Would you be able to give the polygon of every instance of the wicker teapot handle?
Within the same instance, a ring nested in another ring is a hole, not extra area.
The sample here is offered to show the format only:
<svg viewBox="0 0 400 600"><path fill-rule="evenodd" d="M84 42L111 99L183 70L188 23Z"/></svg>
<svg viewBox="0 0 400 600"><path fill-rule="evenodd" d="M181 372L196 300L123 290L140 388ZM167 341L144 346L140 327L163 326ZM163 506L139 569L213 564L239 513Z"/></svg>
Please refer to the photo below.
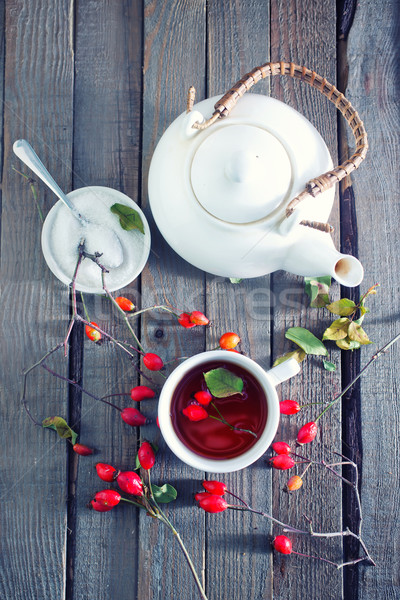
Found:
<svg viewBox="0 0 400 600"><path fill-rule="evenodd" d="M287 75L305 82L318 90L331 101L342 114L351 128L356 142L356 150L350 158L337 167L309 181L303 191L290 201L286 209L286 217L290 216L301 201L310 195L314 197L333 186L358 167L365 157L368 149L367 135L363 124L357 112L343 94L333 85L324 78L307 68L293 63L281 62L267 63L254 69L239 80L214 106L215 110L211 118L202 123L196 122L193 127L200 130L206 129L218 119L228 116L240 97L259 81L269 76L278 75ZM332 229L329 225L303 221L302 224L328 231ZM188 111L194 100L192 88L189 92Z"/></svg>

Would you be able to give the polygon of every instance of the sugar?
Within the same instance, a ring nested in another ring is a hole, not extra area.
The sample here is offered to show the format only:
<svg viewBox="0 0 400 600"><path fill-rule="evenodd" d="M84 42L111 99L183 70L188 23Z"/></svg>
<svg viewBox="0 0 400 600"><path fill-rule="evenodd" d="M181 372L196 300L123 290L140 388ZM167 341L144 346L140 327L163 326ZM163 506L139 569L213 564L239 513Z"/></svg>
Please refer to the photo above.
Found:
<svg viewBox="0 0 400 600"><path fill-rule="evenodd" d="M111 289L117 289L121 286L121 282L128 282L133 279L139 266L148 250L146 245L148 241L142 233L136 230L126 231L121 227L117 216L111 213L110 208L115 202L124 203L120 197L116 198L112 194L102 190L87 188L83 188L74 192L75 196L71 200L88 223L83 226L66 207L61 206L54 221L50 242L51 251L56 262L68 280L72 280L78 257L79 245L83 237L85 241L85 250L93 255L96 251L103 254L98 260L110 271L106 275L107 286ZM77 276L76 283L87 288L102 288L101 270L92 260L85 258L81 264Z"/></svg>

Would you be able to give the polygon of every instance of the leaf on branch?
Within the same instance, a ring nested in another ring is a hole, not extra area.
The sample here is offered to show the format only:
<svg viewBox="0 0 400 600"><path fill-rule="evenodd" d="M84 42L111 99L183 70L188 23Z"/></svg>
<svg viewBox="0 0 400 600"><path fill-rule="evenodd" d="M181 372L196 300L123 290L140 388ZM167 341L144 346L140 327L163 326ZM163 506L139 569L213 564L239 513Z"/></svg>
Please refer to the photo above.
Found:
<svg viewBox="0 0 400 600"><path fill-rule="evenodd" d="M348 332L348 336L351 340L359 342L362 345L367 345L373 343L369 339L366 333L358 323L353 322L349 325Z"/></svg>
<svg viewBox="0 0 400 600"><path fill-rule="evenodd" d="M42 427L55 430L60 437L64 439L70 438L73 445L75 444L78 437L78 434L71 429L63 418L56 416L47 418L42 421Z"/></svg>
<svg viewBox="0 0 400 600"><path fill-rule="evenodd" d="M243 389L243 380L239 377L225 368L221 367L221 368L214 369L204 373L204 377L209 390L212 395L217 398L224 398L239 393L241 394Z"/></svg>
<svg viewBox="0 0 400 600"><path fill-rule="evenodd" d="M144 235L144 226L141 217L138 212L131 207L121 204L117 203L112 205L110 209L112 213L116 214L119 218L121 227L125 230L128 231L135 229L140 231Z"/></svg>
<svg viewBox="0 0 400 600"><path fill-rule="evenodd" d="M305 358L306 357L306 353L300 348L294 351L290 352L289 352L280 357L277 358L273 364L273 367L277 366L282 363L291 358L294 358L298 363L302 362Z"/></svg>
<svg viewBox="0 0 400 600"><path fill-rule="evenodd" d="M326 308L332 313L341 316L349 316L353 314L357 309L357 305L351 299L344 298L327 305Z"/></svg>
<svg viewBox="0 0 400 600"><path fill-rule="evenodd" d="M304 277L305 285L305 293L309 296L310 300L310 307L320 308L325 306L330 303L329 294L329 288L331 284L331 276L325 276L321 277Z"/></svg>
<svg viewBox="0 0 400 600"><path fill-rule="evenodd" d="M343 339L347 337L350 321L347 317L342 317L342 318L335 320L325 331L323 335L323 340L334 340L334 341Z"/></svg>
<svg viewBox="0 0 400 600"><path fill-rule="evenodd" d="M173 486L169 484L165 484L160 487L154 484L151 485L151 486L154 497L158 503L168 503L174 501L177 497L177 490Z"/></svg>
<svg viewBox="0 0 400 600"><path fill-rule="evenodd" d="M347 337L344 339L338 340L337 339L336 344L340 349L345 350L352 350L352 351L360 348L361 344L358 342L353 340L349 340L351 339Z"/></svg>
<svg viewBox="0 0 400 600"><path fill-rule="evenodd" d="M322 342L313 334L308 330L304 328L300 327L293 327L286 330L285 337L290 340L297 344L307 354L328 356L327 350Z"/></svg>
<svg viewBox="0 0 400 600"><path fill-rule="evenodd" d="M323 360L323 366L326 370L331 372L336 371L336 367L337 368L335 364L329 361Z"/></svg>

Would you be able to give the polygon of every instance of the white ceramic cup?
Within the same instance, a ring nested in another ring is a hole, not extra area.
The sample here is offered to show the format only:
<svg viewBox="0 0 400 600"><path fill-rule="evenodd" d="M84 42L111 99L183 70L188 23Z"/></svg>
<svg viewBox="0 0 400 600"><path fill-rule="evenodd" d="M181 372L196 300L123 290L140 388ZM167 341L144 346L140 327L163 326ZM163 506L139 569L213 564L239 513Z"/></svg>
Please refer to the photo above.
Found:
<svg viewBox="0 0 400 600"><path fill-rule="evenodd" d="M301 368L295 359L290 359L271 369L266 371L251 359L238 353L220 350L201 353L190 358L181 364L170 374L163 387L160 395L158 407L158 416L161 432L167 444L173 453L185 463L202 471L213 473L227 473L242 469L252 464L266 452L272 442L277 430L280 416L279 403L276 386L299 372ZM178 384L187 373L197 366L211 362L221 361L221 364L235 364L248 371L257 381L264 391L268 408L268 413L265 428L256 443L249 449L237 457L226 459L213 459L201 456L195 453L184 444L175 432L171 417L171 403L174 392Z"/></svg>
<svg viewBox="0 0 400 600"><path fill-rule="evenodd" d="M116 268L106 276L109 291L115 291L126 286L139 276L147 262L150 250L151 240L150 230L146 217L138 205L130 198L118 190L101 186L91 186L74 190L66 195L79 210L80 202L89 202L92 211L108 209L117 202L133 208L141 217L144 228L144 235L137 231L125 231L120 227L117 216L110 212L102 226L111 226L120 239L123 253L123 262L121 266ZM63 283L67 285L71 283L73 272L69 272L60 262L60 254L66 245L65 251L69 251L68 242L68 234L61 241L54 234L56 224L70 222L74 225L75 218L59 199L49 212L43 225L41 240L43 254L48 266L55 276ZM97 266L92 264L92 270L96 269L96 275L92 275L91 279L77 276L76 289L81 292L99 294L104 294L101 282L101 274ZM85 269L90 261L86 260Z"/></svg>

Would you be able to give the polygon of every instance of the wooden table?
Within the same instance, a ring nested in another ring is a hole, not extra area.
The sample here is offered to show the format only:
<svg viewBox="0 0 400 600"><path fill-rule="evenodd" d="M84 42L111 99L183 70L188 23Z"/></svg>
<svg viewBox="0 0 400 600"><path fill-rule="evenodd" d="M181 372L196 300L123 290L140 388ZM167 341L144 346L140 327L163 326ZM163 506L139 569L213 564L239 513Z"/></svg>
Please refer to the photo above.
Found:
<svg viewBox="0 0 400 600"><path fill-rule="evenodd" d="M0 3L2 91L2 188L1 251L3 291L1 309L2 337L2 371L1 552L0 597L9 600L196 599L200 596L171 533L137 509L124 505L103 516L85 507L100 484L93 465L100 460L127 469L133 467L140 434L160 446L152 481L173 483L179 498L165 509L184 539L210 599L399 599L399 406L396 400L398 346L392 347L324 418L320 439L303 451L316 460L332 460L331 451L343 452L359 464L364 539L378 566L358 565L339 570L318 560L273 554L271 538L282 530L259 516L231 511L209 516L195 506L193 498L206 474L185 466L168 451L155 425L140 432L123 424L117 413L39 368L29 375L27 399L36 420L60 414L79 432L80 441L99 450L93 457L79 457L55 433L33 426L21 404L22 371L64 338L70 317L69 291L48 270L40 250L41 224L28 183L12 167L28 172L11 152L14 140L27 137L65 191L91 184L117 188L140 203L150 220L154 248L141 278L122 291L142 307L167 303L181 310L204 310L214 327L183 330L168 314L149 312L135 325L144 346L168 360L215 347L222 332L234 330L242 337L241 349L265 367L291 347L283 335L289 326L307 326L320 336L330 320L327 312L309 308L302 278L281 272L235 284L195 269L173 252L159 234L149 211L147 192L148 167L156 144L166 127L185 109L187 88L194 84L199 99L224 92L245 73L266 61L290 60L308 66L338 85L358 110L369 134L370 150L365 164L339 188L332 218L336 245L359 256L366 273L360 289L341 291L356 300L371 284L382 284L364 324L374 343L350 354L329 346L336 373L327 372L311 356L303 363L301 375L282 386L280 395L303 403L326 402L345 386L377 349L398 333L399 304L398 87L397 41L399 2L360 0L352 23L352 2L312 1L148 0L4 0ZM317 531L356 530L359 516L353 490L321 468L312 468L301 491L289 496L283 489L288 475L267 468L267 455L248 469L222 477L230 489L282 521L304 528L304 514L310 516ZM128 390L139 382L136 371L110 343L98 346L84 339L82 328L74 327L68 359L60 352L47 361L51 368L99 396ZM254 91L280 98L309 118L322 133L336 163L352 150L351 132L338 120L334 107L312 89L286 77L261 82ZM358 557L358 545L294 535L296 550L340 562ZM118 337L126 336L124 325L106 298L85 296L90 317ZM299 417L282 418L277 438L293 442L299 425L316 417L315 407L308 407ZM38 200L45 214L55 202L54 196L38 181ZM155 400L144 407L145 414L155 415ZM333 299L341 294L337 283L332 288ZM160 387L164 379L156 374L154 381Z"/></svg>

